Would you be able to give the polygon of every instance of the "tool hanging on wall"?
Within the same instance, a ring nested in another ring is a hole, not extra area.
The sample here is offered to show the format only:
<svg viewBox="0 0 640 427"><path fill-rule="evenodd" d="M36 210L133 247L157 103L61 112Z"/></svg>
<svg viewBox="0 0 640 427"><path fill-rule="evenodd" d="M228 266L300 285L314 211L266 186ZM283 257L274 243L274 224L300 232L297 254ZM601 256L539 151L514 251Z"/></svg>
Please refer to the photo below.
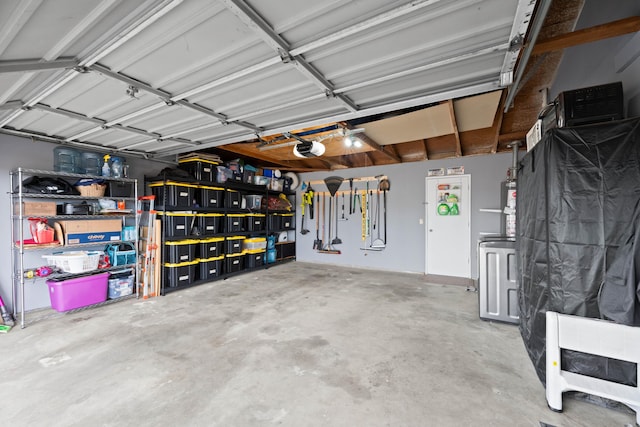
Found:
<svg viewBox="0 0 640 427"><path fill-rule="evenodd" d="M316 239L313 243L313 249L316 250L320 250L322 247L322 241L320 238L319 233L320 225L319 227L320 213L320 194L317 194L316 199L316 203L317 211L318 211L315 217L316 221Z"/></svg>
<svg viewBox="0 0 640 427"><path fill-rule="evenodd" d="M327 244L322 251L324 253L339 254L342 253L331 245L342 243L342 242L337 235L338 204L335 195L343 181L343 178L338 176L331 176L324 179L324 181L330 194L329 203L329 232ZM332 222L334 214L335 213L336 225L336 238L332 240ZM334 210L334 204L335 206L335 211Z"/></svg>
<svg viewBox="0 0 640 427"><path fill-rule="evenodd" d="M376 239L371 242L371 248L383 249L386 247L386 243L381 239L380 224L380 182L378 182L378 187L376 193L376 204L375 213L376 211L374 230L377 226L377 235ZM381 179L381 176L376 177Z"/></svg>
<svg viewBox="0 0 640 427"><path fill-rule="evenodd" d="M313 219L313 200L314 192L309 185L306 191L302 194L301 213L302 218L301 229L301 234L303 235L308 234L309 230L305 228L305 206L309 206L309 210L311 219Z"/></svg>
<svg viewBox="0 0 640 427"><path fill-rule="evenodd" d="M352 215L355 211L355 204L353 188L353 178L350 178L349 181L350 190L349 197L350 206L349 207L349 215Z"/></svg>
<svg viewBox="0 0 640 427"><path fill-rule="evenodd" d="M346 218L345 215L345 196L343 191L342 196L342 201L341 210L342 214L341 216L341 220L344 221L348 220L347 216Z"/></svg>
<svg viewBox="0 0 640 427"><path fill-rule="evenodd" d="M367 198L366 191L363 190L360 199L361 224L362 234L361 232L362 241L366 243L367 233L367 208L366 210Z"/></svg>
<svg viewBox="0 0 640 427"><path fill-rule="evenodd" d="M379 187L383 192L384 214L383 213L384 225L384 243L386 247L387 241L387 193L390 189L390 182L387 178L383 178L380 182Z"/></svg>

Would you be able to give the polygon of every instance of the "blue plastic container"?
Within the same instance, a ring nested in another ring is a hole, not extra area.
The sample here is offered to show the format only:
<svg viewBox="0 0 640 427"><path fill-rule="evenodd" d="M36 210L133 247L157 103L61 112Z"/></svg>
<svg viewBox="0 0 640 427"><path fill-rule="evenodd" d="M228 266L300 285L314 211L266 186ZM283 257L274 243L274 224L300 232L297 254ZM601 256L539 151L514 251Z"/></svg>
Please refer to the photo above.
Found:
<svg viewBox="0 0 640 427"><path fill-rule="evenodd" d="M62 146L54 148L54 171L60 172L75 173L80 173L80 153L77 149Z"/></svg>
<svg viewBox="0 0 640 427"><path fill-rule="evenodd" d="M82 173L91 175L100 176L103 160L101 154L93 152L80 152L80 168L79 173Z"/></svg>

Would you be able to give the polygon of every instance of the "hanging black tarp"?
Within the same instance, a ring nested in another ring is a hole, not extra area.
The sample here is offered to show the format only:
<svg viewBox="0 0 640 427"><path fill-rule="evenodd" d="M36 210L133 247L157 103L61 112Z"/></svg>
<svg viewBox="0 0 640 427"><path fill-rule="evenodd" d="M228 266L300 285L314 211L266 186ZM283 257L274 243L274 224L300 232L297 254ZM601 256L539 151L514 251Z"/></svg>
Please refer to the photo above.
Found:
<svg viewBox="0 0 640 427"><path fill-rule="evenodd" d="M618 255L619 249L629 241L629 232L634 222L634 211L640 198L640 118L594 125L550 130L534 148L524 156L519 166L517 202L517 232L518 288L520 316L520 331L526 348L541 381L545 383L545 312L550 311L594 318L602 318L598 303L598 294L607 272ZM590 355L565 351L562 359L563 369L623 383L634 384L636 380L635 366Z"/></svg>

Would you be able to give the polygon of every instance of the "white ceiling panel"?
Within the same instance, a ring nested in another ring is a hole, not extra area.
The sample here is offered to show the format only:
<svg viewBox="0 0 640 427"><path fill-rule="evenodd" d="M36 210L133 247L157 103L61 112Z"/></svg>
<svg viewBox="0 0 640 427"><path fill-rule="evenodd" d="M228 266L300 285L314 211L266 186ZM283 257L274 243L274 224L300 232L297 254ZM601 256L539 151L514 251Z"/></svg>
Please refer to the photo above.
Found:
<svg viewBox="0 0 640 427"><path fill-rule="evenodd" d="M326 119L365 117L373 109L378 113L415 105L427 95L437 100L453 94L474 95L497 87L514 27L521 28L516 10L531 7L531 0L382 0L354 1L276 0L265 2L254 0L9 0L0 3L0 106L14 100L41 109L27 112L0 108L0 130L42 133L77 143L84 142L141 154L193 151L195 142L213 145L259 134L266 135ZM61 58L73 60L66 68L35 71ZM158 143L157 138L182 138Z"/></svg>

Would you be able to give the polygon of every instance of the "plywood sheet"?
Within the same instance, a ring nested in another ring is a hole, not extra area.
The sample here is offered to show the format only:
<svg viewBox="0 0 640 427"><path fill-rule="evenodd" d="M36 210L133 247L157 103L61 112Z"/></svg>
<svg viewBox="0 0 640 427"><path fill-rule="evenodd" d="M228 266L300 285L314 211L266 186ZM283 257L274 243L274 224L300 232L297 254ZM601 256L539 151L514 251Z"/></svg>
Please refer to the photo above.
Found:
<svg viewBox="0 0 640 427"><path fill-rule="evenodd" d="M386 119L379 120L361 125L365 130L365 134L381 145L386 145L418 140L454 133L454 129L449 109L449 107L445 104L435 106Z"/></svg>
<svg viewBox="0 0 640 427"><path fill-rule="evenodd" d="M480 95L454 100L454 109L459 132L462 132L490 127L492 126L501 97L502 91L495 91Z"/></svg>

